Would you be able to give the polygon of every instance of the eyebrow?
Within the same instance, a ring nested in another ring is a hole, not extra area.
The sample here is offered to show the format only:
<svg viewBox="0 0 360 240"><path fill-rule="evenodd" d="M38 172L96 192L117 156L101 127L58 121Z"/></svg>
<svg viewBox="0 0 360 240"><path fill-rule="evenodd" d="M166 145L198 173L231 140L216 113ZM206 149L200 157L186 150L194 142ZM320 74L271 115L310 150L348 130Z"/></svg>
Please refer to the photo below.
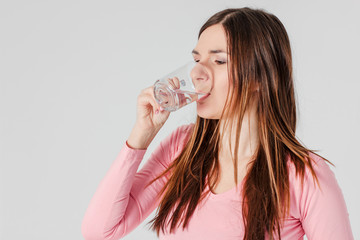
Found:
<svg viewBox="0 0 360 240"><path fill-rule="evenodd" d="M211 54L224 53L228 54L226 51L222 50L209 50L208 52ZM193 51L192 49L192 54L200 55L200 53L194 49Z"/></svg>

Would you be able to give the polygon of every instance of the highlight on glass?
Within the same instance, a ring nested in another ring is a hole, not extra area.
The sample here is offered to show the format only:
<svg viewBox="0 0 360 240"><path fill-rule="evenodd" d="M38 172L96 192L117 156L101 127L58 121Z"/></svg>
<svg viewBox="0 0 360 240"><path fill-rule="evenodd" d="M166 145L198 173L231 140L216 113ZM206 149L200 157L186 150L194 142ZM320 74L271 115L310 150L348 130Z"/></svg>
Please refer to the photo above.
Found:
<svg viewBox="0 0 360 240"><path fill-rule="evenodd" d="M197 62L192 61L179 68L156 81L154 85L154 95L157 102L162 108L170 112L175 111L191 103L199 100L208 96L210 93L202 92L197 92L191 77L191 71L195 66Z"/></svg>

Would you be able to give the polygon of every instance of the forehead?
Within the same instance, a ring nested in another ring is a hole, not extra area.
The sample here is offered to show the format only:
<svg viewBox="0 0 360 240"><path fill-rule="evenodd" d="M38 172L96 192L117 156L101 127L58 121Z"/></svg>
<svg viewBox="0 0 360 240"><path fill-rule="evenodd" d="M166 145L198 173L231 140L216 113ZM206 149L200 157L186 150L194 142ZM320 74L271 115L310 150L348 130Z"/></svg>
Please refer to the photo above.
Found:
<svg viewBox="0 0 360 240"><path fill-rule="evenodd" d="M227 41L225 31L221 24L217 24L212 26L211 26L204 30L201 34L197 44L195 48L198 51L202 52L206 51L206 53L208 49L221 49L225 51L227 50Z"/></svg>

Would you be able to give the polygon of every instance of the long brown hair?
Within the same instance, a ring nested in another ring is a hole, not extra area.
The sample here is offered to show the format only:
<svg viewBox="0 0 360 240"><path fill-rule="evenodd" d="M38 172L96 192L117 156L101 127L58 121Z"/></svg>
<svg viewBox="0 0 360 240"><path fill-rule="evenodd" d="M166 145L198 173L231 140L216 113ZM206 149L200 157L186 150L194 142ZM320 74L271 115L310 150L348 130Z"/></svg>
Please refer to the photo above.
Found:
<svg viewBox="0 0 360 240"><path fill-rule="evenodd" d="M244 240L265 239L265 232L269 233L271 240L275 234L280 240L281 219L285 218L289 211L290 199L287 159L295 165L296 173L303 180L306 166L318 184L309 153L313 153L327 161L313 150L305 148L295 137L296 123L296 105L292 72L292 61L290 43L286 30L278 18L272 14L260 9L241 8L223 10L210 17L200 30L198 38L206 28L216 24L221 24L226 32L229 57L229 80L232 84L232 89L228 94L226 104L220 119L205 119L198 116L188 141L181 153L163 173L148 184L150 184L167 173L171 173L168 181L159 193L162 198L155 218L150 221L152 229L165 232L165 228L170 224L170 233L182 223L183 230L186 227L196 207L209 192L204 192L207 183L212 192L219 179L219 144L223 137L219 127L234 129L236 139L233 154L235 183L239 182L237 176L238 148L242 121L245 113L248 108L253 96L252 91L254 85L260 87L256 93L257 100L257 106L259 145L252 159L250 167L245 177L242 192L242 207L245 230ZM237 121L228 121L233 118Z"/></svg>

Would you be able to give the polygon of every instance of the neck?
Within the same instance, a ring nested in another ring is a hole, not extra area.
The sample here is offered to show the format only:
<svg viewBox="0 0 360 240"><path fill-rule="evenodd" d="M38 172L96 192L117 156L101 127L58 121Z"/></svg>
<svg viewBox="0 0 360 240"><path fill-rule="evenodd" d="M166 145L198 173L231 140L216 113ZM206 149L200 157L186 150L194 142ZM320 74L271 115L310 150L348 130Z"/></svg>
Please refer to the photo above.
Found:
<svg viewBox="0 0 360 240"><path fill-rule="evenodd" d="M256 152L259 143L258 130L258 122L256 106L254 103L246 112L241 123L241 129L239 139L238 148L238 152L237 156L239 162L251 159ZM220 129L220 133L224 136L220 146L219 158L220 162L225 161L229 161L233 162L233 159L235 155L234 151L235 147L236 139L236 121L233 125L229 124L225 130L222 125ZM230 151L230 143L232 148Z"/></svg>

